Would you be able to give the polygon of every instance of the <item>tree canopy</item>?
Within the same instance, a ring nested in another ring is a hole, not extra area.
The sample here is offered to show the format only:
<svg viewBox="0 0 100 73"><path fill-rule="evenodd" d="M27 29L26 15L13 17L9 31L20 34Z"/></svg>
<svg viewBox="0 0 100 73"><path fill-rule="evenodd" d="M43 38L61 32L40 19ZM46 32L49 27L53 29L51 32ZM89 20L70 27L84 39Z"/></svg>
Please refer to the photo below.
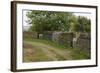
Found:
<svg viewBox="0 0 100 73"><path fill-rule="evenodd" d="M71 31L80 32L90 32L91 28L91 20L86 18L87 17L81 16L74 16L72 20L72 22L71 29L72 27Z"/></svg>
<svg viewBox="0 0 100 73"><path fill-rule="evenodd" d="M28 23L31 24L32 24L31 29L32 31L36 31L42 33L40 32L47 31L68 31L83 32L90 32L90 23L91 25L90 20L90 19L85 18L87 17L80 16L76 16L72 14L74 13L68 12L62 12L48 11L38 11L35 10L27 12L27 17L29 18Z"/></svg>

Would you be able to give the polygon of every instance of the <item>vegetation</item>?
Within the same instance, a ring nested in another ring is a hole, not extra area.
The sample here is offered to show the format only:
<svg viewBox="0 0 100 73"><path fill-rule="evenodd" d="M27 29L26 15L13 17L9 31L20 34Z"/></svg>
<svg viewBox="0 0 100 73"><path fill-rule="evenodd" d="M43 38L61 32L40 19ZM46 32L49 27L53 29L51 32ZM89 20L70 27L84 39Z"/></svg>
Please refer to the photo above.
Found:
<svg viewBox="0 0 100 73"><path fill-rule="evenodd" d="M25 49L24 47L24 62L28 62L43 61L49 61L53 60L50 56L46 55L50 53L44 51L43 48L44 46L41 45L41 47L38 46L41 44L48 45L48 46L50 49L46 48L47 50L51 52L51 54L49 55L54 56L55 60L68 60L66 59L71 60L76 60L85 59L89 59L89 55L88 57L87 53L85 53L85 52L75 48L70 48L63 45L61 45L49 40L37 39L24 38L24 42L30 42L32 43L30 44L34 47L31 47L31 49L26 47ZM66 58L58 53L56 52L54 52L56 51L52 49L50 47L51 45L54 49L59 50L60 50L61 54L63 50L63 53L66 57ZM30 50L30 51L28 54L27 52ZM35 45L33 44L36 43ZM28 44L30 43L26 43ZM32 52L33 50L33 54ZM67 56L66 55L67 53Z"/></svg>
<svg viewBox="0 0 100 73"><path fill-rule="evenodd" d="M72 27L73 29L71 30L78 32L90 32L91 28L90 25L91 27L91 23L90 19L85 18L87 17L82 16L78 16L76 20L77 20L73 26Z"/></svg>
<svg viewBox="0 0 100 73"><path fill-rule="evenodd" d="M69 12L60 12L46 11L29 11L27 14L28 19L29 17L28 23L31 24L32 24L31 29L29 30L35 31L39 33L42 33L44 31L66 31L81 32L90 32L90 26L91 22L90 24L90 19L85 18L87 17L81 16L75 16L73 13Z"/></svg>
<svg viewBox="0 0 100 73"><path fill-rule="evenodd" d="M27 22L32 25L28 31L26 32L30 32L31 31L32 33L36 32L36 34L32 34L31 38L28 33L28 36L30 37L25 36L25 32L23 37L24 39L24 50L23 57L24 55L23 61L26 62L43 61L48 61L69 60L73 60L86 59L90 59L90 56L85 52L77 48L74 48L66 46L64 45L69 45L70 43L70 39L67 44L66 39L63 37L65 37L67 36L61 35L61 36L65 36L60 38L62 39L59 41L61 42L61 40L65 40L66 41L62 41L62 43L66 43L65 44L61 44L58 42L51 40L49 40L45 38L39 38L44 36L43 32L44 33L46 31L59 31L66 32L64 31L71 32L85 32L90 33L91 29L90 30L91 26L91 20L86 17L82 16L77 16L73 14L75 13L67 12L63 12L47 11L43 11L31 10L33 11L28 11L26 15L28 17L28 21ZM36 35L36 36L34 39L33 36ZM45 35L49 37L51 35ZM68 39L70 38L66 38Z"/></svg>
<svg viewBox="0 0 100 73"><path fill-rule="evenodd" d="M56 42L50 40L42 39L36 39L24 38L24 40L29 41L40 42L40 43L49 44L54 47L62 49L66 49L67 48L63 45L60 45Z"/></svg>

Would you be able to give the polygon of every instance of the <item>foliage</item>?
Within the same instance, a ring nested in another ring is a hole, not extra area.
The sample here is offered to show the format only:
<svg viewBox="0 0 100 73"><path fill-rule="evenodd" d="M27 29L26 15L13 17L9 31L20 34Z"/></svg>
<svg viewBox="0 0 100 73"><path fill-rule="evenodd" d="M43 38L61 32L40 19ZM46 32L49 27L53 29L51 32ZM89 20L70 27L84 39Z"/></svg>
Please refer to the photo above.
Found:
<svg viewBox="0 0 100 73"><path fill-rule="evenodd" d="M76 20L77 21L73 26L73 31L80 32L90 32L91 28L90 30L91 23L90 19L85 18L87 17L82 16L78 16Z"/></svg>
<svg viewBox="0 0 100 73"><path fill-rule="evenodd" d="M72 13L67 13L69 12L63 13L65 12L59 12L45 11L31 11L27 13L27 18L28 16L29 20L28 22L31 24L32 24L31 30L40 32L47 31L69 31L70 26L69 19L72 15Z"/></svg>
<svg viewBox="0 0 100 73"><path fill-rule="evenodd" d="M90 32L90 23L91 25L90 19L85 18L87 17L81 16L75 16L73 13L69 12L61 12L47 11L38 11L35 10L27 12L27 17L29 18L28 23L31 24L32 24L31 29L32 31L36 31L40 33L42 33L44 31L66 31L81 32Z"/></svg>

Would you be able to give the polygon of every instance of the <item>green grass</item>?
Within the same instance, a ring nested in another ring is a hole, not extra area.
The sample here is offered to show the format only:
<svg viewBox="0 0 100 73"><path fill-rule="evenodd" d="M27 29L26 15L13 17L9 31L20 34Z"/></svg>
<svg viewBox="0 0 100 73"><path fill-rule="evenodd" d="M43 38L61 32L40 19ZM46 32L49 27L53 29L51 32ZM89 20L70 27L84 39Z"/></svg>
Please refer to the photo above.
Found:
<svg viewBox="0 0 100 73"><path fill-rule="evenodd" d="M41 48L34 48L36 49L33 48L34 51L35 49L35 52L30 54L31 53L27 53L27 51L30 49L24 49L24 55L23 53L24 58L23 56L23 62L36 62L39 61L37 62L42 61L46 61L44 60L48 61L52 60L51 59L47 57L43 51L42 52Z"/></svg>
<svg viewBox="0 0 100 73"><path fill-rule="evenodd" d="M28 38L24 38L25 41L29 41L33 42L31 41L38 42L50 45L56 48L61 49L67 51L65 50L70 51L71 51L71 54L70 55L72 56L73 60L77 60L86 59L90 59L90 56L85 52L76 48L67 47L63 45L61 45L56 42L50 40L42 39L34 39ZM40 57L42 58L41 55Z"/></svg>
<svg viewBox="0 0 100 73"><path fill-rule="evenodd" d="M29 41L40 42L41 43L48 44L54 47L61 49L66 49L69 48L63 45L61 45L58 43L50 40L42 39L36 39L24 38L24 40Z"/></svg>
<svg viewBox="0 0 100 73"><path fill-rule="evenodd" d="M88 55L89 54L84 51L82 51L78 49L75 48L70 51L73 53L71 53L73 60L79 60L86 59L90 59L90 56Z"/></svg>

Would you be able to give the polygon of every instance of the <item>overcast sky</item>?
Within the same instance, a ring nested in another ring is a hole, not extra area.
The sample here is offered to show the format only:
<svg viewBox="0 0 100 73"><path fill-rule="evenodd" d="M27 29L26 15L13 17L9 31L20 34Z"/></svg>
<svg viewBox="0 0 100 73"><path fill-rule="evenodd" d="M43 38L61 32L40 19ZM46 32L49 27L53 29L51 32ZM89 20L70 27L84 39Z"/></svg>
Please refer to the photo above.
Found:
<svg viewBox="0 0 100 73"><path fill-rule="evenodd" d="M74 13L74 15L79 16L83 16L89 18L87 19L91 19L91 14L89 13Z"/></svg>

